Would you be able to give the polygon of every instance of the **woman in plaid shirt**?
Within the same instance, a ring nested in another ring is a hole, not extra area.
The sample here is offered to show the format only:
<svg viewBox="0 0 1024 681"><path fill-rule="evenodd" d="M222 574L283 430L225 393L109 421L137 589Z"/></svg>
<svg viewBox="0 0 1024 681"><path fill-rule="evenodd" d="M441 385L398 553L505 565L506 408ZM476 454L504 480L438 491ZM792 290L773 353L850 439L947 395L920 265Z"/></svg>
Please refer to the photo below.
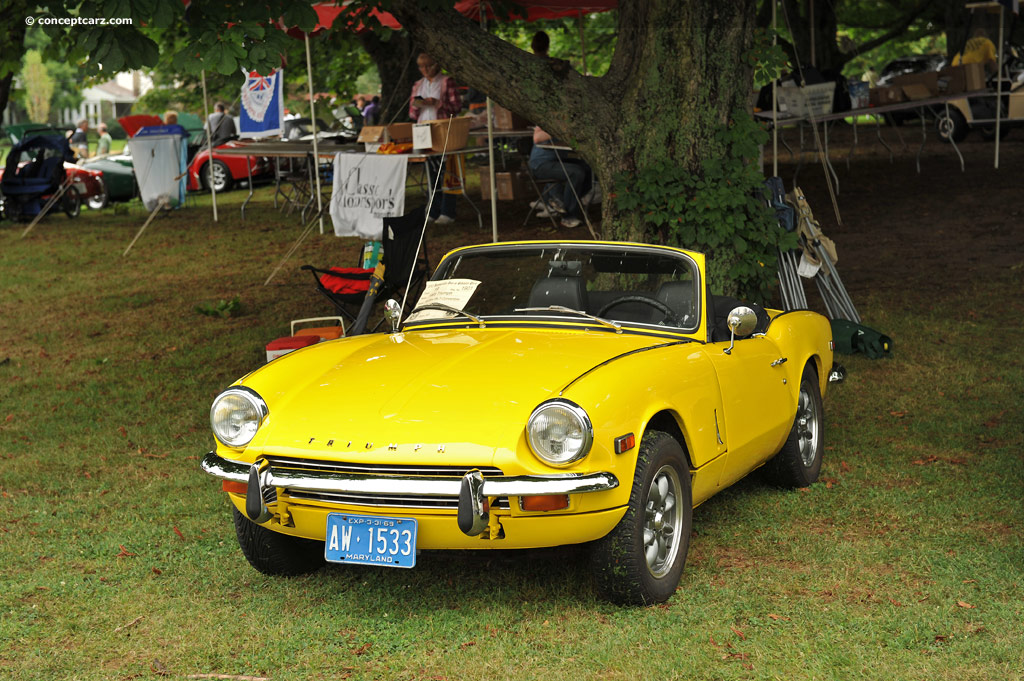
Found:
<svg viewBox="0 0 1024 681"><path fill-rule="evenodd" d="M462 102L452 77L441 74L440 68L428 54L420 53L417 58L417 65L424 77L414 83L410 98L409 115L414 121L422 123L434 120L445 120L458 114L462 108ZM455 196L440 191L432 204L428 219L435 220L438 225L451 224L454 220L456 207ZM428 176L432 191L438 174L443 178L444 174L444 164L440 158L429 158L427 162Z"/></svg>

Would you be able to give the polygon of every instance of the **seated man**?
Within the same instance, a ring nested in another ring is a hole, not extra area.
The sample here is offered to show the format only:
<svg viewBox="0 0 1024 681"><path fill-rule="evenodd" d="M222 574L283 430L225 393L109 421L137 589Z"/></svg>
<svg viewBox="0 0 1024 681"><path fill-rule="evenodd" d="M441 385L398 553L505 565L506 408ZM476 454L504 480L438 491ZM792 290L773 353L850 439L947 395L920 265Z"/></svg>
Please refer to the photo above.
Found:
<svg viewBox="0 0 1024 681"><path fill-rule="evenodd" d="M561 222L561 227L572 228L578 226L581 221L582 211L579 201L590 191L592 183L592 172L588 165L580 159L567 158L564 152L545 147L541 145L557 145L556 141L538 126L534 130L533 139L534 145L529 158L529 170L537 180L554 180L560 182L562 188L559 201L556 193L556 201L549 201L549 206L553 203L556 211L564 213Z"/></svg>

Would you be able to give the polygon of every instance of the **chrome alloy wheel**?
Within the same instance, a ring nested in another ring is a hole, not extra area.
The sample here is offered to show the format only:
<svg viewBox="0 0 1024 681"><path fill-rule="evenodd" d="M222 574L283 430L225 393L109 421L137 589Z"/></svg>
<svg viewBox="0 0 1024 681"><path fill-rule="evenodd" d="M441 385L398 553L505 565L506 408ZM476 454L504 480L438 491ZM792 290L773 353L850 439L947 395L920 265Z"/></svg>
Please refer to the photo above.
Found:
<svg viewBox="0 0 1024 681"><path fill-rule="evenodd" d="M816 404L807 391L801 388L795 425L797 433L800 457L804 466L809 467L813 464L817 455L818 439L821 416L816 408Z"/></svg>
<svg viewBox="0 0 1024 681"><path fill-rule="evenodd" d="M681 497L681 483L675 468L669 465L664 465L657 472L653 478L647 494L645 509L644 540L644 550L648 570L654 577L659 578L669 572L675 563L681 542L676 530L683 526L684 508L678 501Z"/></svg>

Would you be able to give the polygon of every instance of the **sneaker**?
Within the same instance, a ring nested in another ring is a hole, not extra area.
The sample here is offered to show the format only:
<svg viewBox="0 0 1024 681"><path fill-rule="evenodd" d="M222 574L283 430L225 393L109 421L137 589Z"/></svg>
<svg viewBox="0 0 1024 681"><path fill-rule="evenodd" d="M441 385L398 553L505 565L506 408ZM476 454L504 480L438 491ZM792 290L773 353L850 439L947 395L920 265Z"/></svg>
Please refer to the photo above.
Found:
<svg viewBox="0 0 1024 681"><path fill-rule="evenodd" d="M581 200L584 206L588 206L601 203L602 199L602 193L599 185L595 182L587 193L583 196Z"/></svg>
<svg viewBox="0 0 1024 681"><path fill-rule="evenodd" d="M549 198L547 201L548 209L552 212L558 214L565 214L567 211L564 205L560 199L556 198Z"/></svg>
<svg viewBox="0 0 1024 681"><path fill-rule="evenodd" d="M442 226L451 224L455 221L453 217L442 214L435 219L435 225Z"/></svg>
<svg viewBox="0 0 1024 681"><path fill-rule="evenodd" d="M566 216L562 218L560 225L564 228L569 228L569 229L577 227L581 224L581 220L578 218L570 216Z"/></svg>

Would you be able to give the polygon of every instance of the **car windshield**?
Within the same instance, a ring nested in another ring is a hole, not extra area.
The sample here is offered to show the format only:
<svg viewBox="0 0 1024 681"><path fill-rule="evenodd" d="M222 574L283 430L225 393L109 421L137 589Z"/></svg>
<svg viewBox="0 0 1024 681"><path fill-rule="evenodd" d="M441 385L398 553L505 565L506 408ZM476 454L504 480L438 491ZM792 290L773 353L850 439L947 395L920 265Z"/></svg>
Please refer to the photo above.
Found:
<svg viewBox="0 0 1024 681"><path fill-rule="evenodd" d="M511 244L474 248L453 254L441 263L407 320L411 323L435 321L470 315L485 322L504 321L574 321L615 331L618 326L666 328L684 332L695 331L699 324L700 283L695 262L684 253L653 247L591 244Z"/></svg>

